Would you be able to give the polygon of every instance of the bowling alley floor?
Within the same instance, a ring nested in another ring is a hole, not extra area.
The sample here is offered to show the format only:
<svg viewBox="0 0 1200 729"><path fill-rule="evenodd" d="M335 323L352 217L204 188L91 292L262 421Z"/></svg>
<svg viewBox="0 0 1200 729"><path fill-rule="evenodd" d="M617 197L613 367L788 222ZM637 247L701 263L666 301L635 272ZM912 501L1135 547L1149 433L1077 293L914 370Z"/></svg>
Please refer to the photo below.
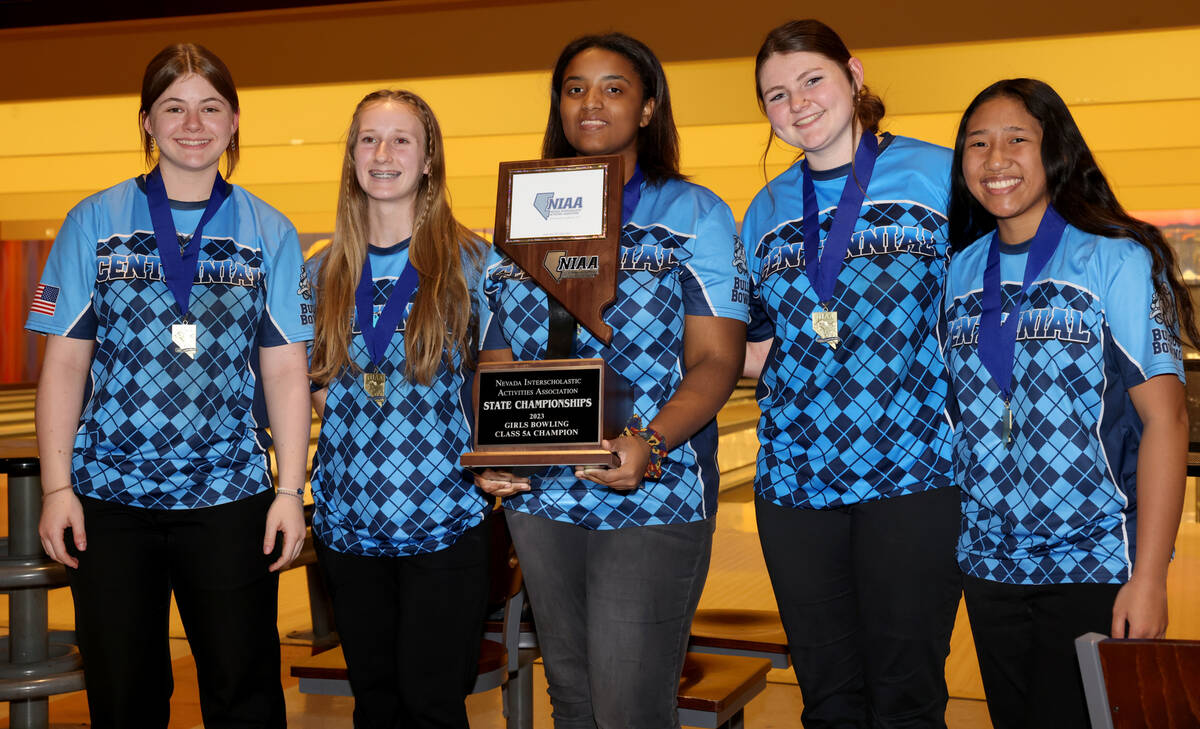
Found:
<svg viewBox="0 0 1200 729"><path fill-rule="evenodd" d="M745 485L722 492L712 563L700 608L775 608L757 539L750 488ZM351 729L352 699L299 694L296 680L287 675L291 664L310 656L310 647L302 638L291 636L310 628L303 570L290 570L281 578L279 623L283 644L283 679L291 729ZM1196 479L1189 479L1187 499L1175 559L1169 573L1170 637L1200 639L1200 524L1196 523ZM965 613L961 606L946 670L952 698L946 715L950 729L990 729ZM750 703L745 713L747 729L798 728L802 699L790 671L772 670L765 692ZM171 630L176 688L172 703L171 729L201 728L193 665L177 614L172 617ZM53 698L50 703L50 722L55 729L88 726L85 695L81 692ZM500 729L504 726L499 689L469 697L467 704L473 729ZM52 591L49 610L51 629L72 629L73 613L67 589ZM545 680L539 664L535 672L535 728L551 728L549 701L545 693ZM8 705L0 702L0 727L8 727ZM3 601L0 625L7 627L7 601Z"/></svg>

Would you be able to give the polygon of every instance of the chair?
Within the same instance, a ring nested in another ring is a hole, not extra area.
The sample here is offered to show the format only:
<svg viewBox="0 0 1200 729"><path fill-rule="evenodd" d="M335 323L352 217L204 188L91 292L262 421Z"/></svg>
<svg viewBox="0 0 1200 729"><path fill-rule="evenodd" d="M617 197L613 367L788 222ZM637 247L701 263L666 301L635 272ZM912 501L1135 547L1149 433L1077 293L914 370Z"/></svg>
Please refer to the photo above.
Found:
<svg viewBox="0 0 1200 729"><path fill-rule="evenodd" d="M1179 729L1200 727L1200 640L1115 640L1097 633L1088 633L1075 640L1089 713L1093 729Z"/></svg>
<svg viewBox="0 0 1200 729"><path fill-rule="evenodd" d="M491 542L489 604L497 606L501 614L498 635L492 632L482 640L475 684L471 693L478 693L501 687L504 710L509 729L532 729L532 664L537 655L536 648L520 646L520 619L525 602L522 578L502 514L493 514L488 519ZM303 693L352 697L343 650L338 646L291 666L291 675L299 679L299 690ZM311 581L308 589L315 589ZM317 589L324 589L322 581Z"/></svg>

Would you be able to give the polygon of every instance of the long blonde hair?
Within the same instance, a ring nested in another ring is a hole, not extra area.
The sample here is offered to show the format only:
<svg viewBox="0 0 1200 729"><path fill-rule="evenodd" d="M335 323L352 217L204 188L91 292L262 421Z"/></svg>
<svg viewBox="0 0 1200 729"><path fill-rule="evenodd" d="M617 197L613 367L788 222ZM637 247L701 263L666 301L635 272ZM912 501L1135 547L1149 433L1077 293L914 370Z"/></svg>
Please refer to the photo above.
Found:
<svg viewBox="0 0 1200 729"><path fill-rule="evenodd" d="M418 286L405 333L406 379L417 384L429 385L443 360L451 367L456 351L465 367L474 368L479 331L462 263L465 257L477 274L481 271L486 243L456 220L451 211L446 180L444 146L439 124L427 103L417 95L403 90L379 90L365 96L355 108L347 138L334 232L330 246L323 252L316 283L317 301L310 377L323 386L348 368L356 374L362 370L349 356L356 291L368 247L367 230L368 199L357 179L354 156L362 112L373 104L392 101L408 105L423 125L426 143L425 155L430 171L420 179L409 257L418 274Z"/></svg>

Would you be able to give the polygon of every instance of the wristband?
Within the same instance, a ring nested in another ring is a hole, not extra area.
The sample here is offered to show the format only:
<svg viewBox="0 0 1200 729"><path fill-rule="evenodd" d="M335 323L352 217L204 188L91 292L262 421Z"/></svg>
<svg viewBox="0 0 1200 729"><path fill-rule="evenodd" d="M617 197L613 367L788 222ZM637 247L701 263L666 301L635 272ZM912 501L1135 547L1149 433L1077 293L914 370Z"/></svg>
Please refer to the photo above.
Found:
<svg viewBox="0 0 1200 729"><path fill-rule="evenodd" d="M277 495L282 494L293 496L302 500L303 502L304 488L301 487L297 489L277 488L276 493Z"/></svg>
<svg viewBox="0 0 1200 729"><path fill-rule="evenodd" d="M622 435L638 437L644 440L649 447L650 455L644 474L645 479L656 480L662 477L662 464L667 454L666 440L660 432L648 426L643 426L640 418L637 414L633 414L624 429Z"/></svg>
<svg viewBox="0 0 1200 729"><path fill-rule="evenodd" d="M73 488L71 485L67 485L43 493L41 498L44 500L47 496L63 491Z"/></svg>

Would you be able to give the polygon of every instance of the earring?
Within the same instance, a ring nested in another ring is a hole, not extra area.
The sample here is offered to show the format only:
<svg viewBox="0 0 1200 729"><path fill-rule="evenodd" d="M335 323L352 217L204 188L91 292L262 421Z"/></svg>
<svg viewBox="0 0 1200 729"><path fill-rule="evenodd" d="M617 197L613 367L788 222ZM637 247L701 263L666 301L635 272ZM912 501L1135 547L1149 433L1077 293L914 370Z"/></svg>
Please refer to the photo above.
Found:
<svg viewBox="0 0 1200 729"><path fill-rule="evenodd" d="M238 148L237 140L234 136L230 141L228 148L230 152L236 152Z"/></svg>
<svg viewBox="0 0 1200 729"><path fill-rule="evenodd" d="M149 140L149 148L152 155L156 150L156 141L154 137L150 135Z"/></svg>

